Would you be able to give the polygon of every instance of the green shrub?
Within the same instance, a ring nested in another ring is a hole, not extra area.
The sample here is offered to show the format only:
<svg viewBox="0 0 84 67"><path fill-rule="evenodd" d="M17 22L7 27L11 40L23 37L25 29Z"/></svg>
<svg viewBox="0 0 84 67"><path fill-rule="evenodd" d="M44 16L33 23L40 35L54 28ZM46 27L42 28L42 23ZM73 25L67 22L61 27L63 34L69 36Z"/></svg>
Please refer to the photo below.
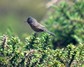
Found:
<svg viewBox="0 0 84 67"><path fill-rule="evenodd" d="M56 34L56 39L53 43L53 44L55 47L60 46L66 46L71 43L73 43L75 45L79 43L80 45L80 43L84 43L84 34L83 36L84 32L84 19L83 21L84 17L84 7L83 9L84 5L84 0L80 1L82 0L76 0L77 2L70 3L62 2L58 5L56 6L52 6L53 10L54 10L53 13L50 14L48 19L46 20L45 21L45 27L46 25L48 29L49 29Z"/></svg>
<svg viewBox="0 0 84 67"><path fill-rule="evenodd" d="M32 42L33 42L33 39L31 42L31 36L29 40L28 38L28 42L26 42L27 45L23 44L18 37L12 37L7 39L6 36L3 40L2 42L1 40L0 49L0 64L2 67L6 66L21 67L66 67L64 66L68 67L73 66L71 67L75 66L77 67L77 66L81 67L83 65L84 61L84 56L83 58L84 54L84 44L81 44L77 46L72 45L74 44L70 44L65 48L59 49L59 48L55 50L48 45L44 46L43 43L45 44L46 43L42 40L42 42L37 44L35 45L37 46L33 45L36 44L34 43L30 44L32 45L32 48L29 44ZM38 41L40 41L41 39L40 37ZM30 47L29 49L25 47ZM32 36L32 38L34 37L36 36ZM29 46L27 46L28 44ZM34 41L35 42L35 39Z"/></svg>

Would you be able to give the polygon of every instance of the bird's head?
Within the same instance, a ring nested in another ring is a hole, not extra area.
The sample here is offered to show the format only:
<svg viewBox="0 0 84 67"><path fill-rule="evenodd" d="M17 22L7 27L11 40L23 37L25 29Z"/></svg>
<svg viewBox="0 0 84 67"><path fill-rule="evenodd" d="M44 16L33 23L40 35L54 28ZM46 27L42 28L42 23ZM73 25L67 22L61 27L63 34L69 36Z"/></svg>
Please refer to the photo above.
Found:
<svg viewBox="0 0 84 67"><path fill-rule="evenodd" d="M31 17L28 17L27 22L28 23L32 23L33 21L33 17L29 16Z"/></svg>

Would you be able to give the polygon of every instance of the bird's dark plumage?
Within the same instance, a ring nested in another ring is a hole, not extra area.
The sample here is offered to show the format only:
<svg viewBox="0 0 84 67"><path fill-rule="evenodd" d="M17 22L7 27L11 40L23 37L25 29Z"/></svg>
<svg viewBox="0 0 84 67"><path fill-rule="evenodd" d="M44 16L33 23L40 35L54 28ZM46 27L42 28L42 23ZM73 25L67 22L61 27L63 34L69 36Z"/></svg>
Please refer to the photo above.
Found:
<svg viewBox="0 0 84 67"><path fill-rule="evenodd" d="M33 20L31 16L29 18L28 16L27 22L29 23L33 22Z"/></svg>
<svg viewBox="0 0 84 67"><path fill-rule="evenodd" d="M55 34L51 32L48 31L45 27L46 26L44 26L39 23L38 23L36 19L32 17L28 17L27 22L35 32L46 32L50 34L55 36Z"/></svg>

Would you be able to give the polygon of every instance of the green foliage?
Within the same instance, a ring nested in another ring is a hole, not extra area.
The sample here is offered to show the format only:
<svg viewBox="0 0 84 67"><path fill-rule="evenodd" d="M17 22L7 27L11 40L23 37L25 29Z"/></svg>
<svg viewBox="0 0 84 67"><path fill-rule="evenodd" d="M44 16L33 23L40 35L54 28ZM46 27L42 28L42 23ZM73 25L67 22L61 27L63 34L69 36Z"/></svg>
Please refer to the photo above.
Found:
<svg viewBox="0 0 84 67"><path fill-rule="evenodd" d="M62 67L77 66L75 67L79 66L81 67L83 65L84 61L84 44L81 44L77 46L72 45L74 44L70 44L65 48L59 49L59 48L55 50L49 46L47 42L41 38L39 38L38 42L36 39L34 41L35 36L33 34L32 36L32 40L31 37L28 39L27 40L28 42L24 43L28 45L24 45L23 42L22 44L19 38L17 37L12 37L7 39L6 35L4 39L3 37L3 41L1 41L0 48L0 65L4 67L5 66L22 67ZM37 41L38 43L39 44L34 43ZM48 35L44 34L45 35L44 37ZM42 39L42 42L39 41ZM31 42L31 46L30 44ZM28 47L30 48L27 48Z"/></svg>
<svg viewBox="0 0 84 67"><path fill-rule="evenodd" d="M84 30L83 32L84 28L83 22L84 24L83 17L84 19L83 14L84 1L82 2L78 0L79 1L75 2L71 5L70 5L65 2L63 2L56 7L57 6L53 6L54 12L50 15L49 20L48 18L45 22L45 25L47 25L48 29L55 33L56 37L50 36L49 34L45 33L41 33L40 35L36 34L36 33L30 36L25 39L25 42L22 42L19 38L15 36L11 36L9 37L5 35L1 36L0 37L0 66L5 67L83 67L84 65L84 34L83 36ZM61 46L65 46L67 47L63 47ZM57 47L61 47L61 49ZM9 32L10 34L10 31Z"/></svg>
<svg viewBox="0 0 84 67"><path fill-rule="evenodd" d="M84 19L83 21L84 17L84 7L83 9L84 5L84 0L83 1L75 0L78 2L69 3L63 2L61 3L57 6L52 6L52 7L54 10L54 12L49 15L49 19L45 21L45 24L48 28L49 29L55 33L57 37L56 38L55 43L54 41L54 45L61 46L66 46L71 43L73 43L75 45L78 43L84 43L84 34L83 36L84 32Z"/></svg>
<svg viewBox="0 0 84 67"><path fill-rule="evenodd" d="M27 42L26 47L28 49L41 49L45 50L47 48L53 48L52 43L52 37L48 37L50 36L47 34L43 34L39 36L41 37L37 36L37 34L34 34L34 35L29 38L30 39L26 38L26 44Z"/></svg>

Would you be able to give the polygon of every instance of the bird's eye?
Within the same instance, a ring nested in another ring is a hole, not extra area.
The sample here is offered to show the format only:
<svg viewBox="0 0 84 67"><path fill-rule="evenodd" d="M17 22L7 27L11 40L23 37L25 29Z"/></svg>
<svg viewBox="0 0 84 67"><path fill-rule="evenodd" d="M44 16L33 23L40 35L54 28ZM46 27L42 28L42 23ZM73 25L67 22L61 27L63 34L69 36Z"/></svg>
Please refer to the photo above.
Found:
<svg viewBox="0 0 84 67"><path fill-rule="evenodd" d="M27 20L28 23L31 23L32 22L32 18L30 16Z"/></svg>

